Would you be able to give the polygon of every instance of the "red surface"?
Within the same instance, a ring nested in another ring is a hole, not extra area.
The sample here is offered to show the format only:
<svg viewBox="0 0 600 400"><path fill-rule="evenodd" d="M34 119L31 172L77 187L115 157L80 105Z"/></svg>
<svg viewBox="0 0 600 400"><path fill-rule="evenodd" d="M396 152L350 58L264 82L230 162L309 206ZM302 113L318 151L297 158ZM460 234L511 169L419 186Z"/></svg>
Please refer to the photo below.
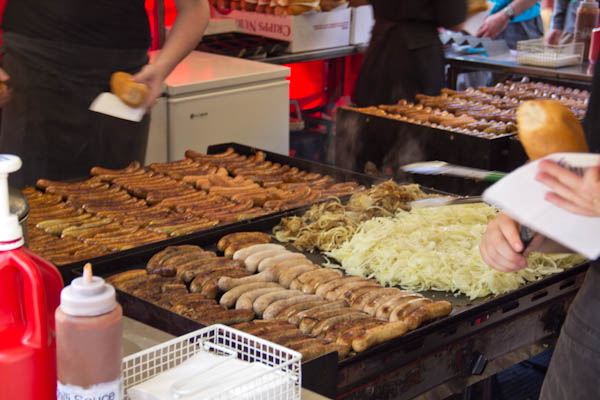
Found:
<svg viewBox="0 0 600 400"><path fill-rule="evenodd" d="M56 400L56 354L54 334L54 312L59 304L60 294L63 284L61 276L54 266L28 250L21 248L15 250L0 252L0 385L2 392L0 397L8 399L31 400Z"/></svg>
<svg viewBox="0 0 600 400"><path fill-rule="evenodd" d="M326 91L325 93L327 79L326 74L326 62L322 60L315 61L290 64L285 65L291 68L291 75L286 79L290 80L290 100L297 100L302 110L310 109L326 105Z"/></svg>

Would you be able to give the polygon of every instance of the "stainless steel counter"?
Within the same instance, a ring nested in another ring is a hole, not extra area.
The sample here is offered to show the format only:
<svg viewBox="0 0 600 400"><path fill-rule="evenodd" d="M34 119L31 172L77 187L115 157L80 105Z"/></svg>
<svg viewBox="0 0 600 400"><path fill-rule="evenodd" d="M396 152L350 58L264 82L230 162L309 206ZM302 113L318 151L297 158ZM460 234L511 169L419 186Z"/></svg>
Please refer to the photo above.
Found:
<svg viewBox="0 0 600 400"><path fill-rule="evenodd" d="M593 74L593 65L586 63L579 65L560 68L549 68L534 66L517 64L516 59L516 53L512 52L489 57L478 55L458 55L450 53L446 54L447 63L450 67L448 73L448 87L452 88L456 88L457 75L462 72L479 71L486 71L508 73L518 75L525 75L533 78L546 79L568 85L587 87L591 85Z"/></svg>

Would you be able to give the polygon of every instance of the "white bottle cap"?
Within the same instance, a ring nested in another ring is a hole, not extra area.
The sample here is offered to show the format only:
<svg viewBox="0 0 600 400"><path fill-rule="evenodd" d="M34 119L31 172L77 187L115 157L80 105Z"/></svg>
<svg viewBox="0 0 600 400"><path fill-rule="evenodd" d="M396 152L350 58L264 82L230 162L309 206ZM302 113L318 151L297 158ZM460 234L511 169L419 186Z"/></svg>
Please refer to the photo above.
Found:
<svg viewBox="0 0 600 400"><path fill-rule="evenodd" d="M9 201L9 195L7 178L9 173L19 170L22 164L21 160L18 156L6 154L0 154L0 251L5 251L17 248L23 246L23 236L22 229L19 223L18 216L10 214Z"/></svg>
<svg viewBox="0 0 600 400"><path fill-rule="evenodd" d="M74 316L95 316L105 314L113 310L117 306L115 289L101 278L96 276L92 276L91 264L87 263L84 268L84 273L83 277L75 279L61 291L61 297L60 308L66 314Z"/></svg>

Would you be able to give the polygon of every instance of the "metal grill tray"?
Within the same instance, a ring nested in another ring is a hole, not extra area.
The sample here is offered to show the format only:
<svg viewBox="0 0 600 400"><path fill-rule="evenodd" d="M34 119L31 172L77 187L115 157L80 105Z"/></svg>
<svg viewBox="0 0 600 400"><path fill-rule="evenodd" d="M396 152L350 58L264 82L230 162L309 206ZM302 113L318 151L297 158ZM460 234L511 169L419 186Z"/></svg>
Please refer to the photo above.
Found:
<svg viewBox="0 0 600 400"><path fill-rule="evenodd" d="M93 264L117 262L123 258L127 259L131 258L135 259L139 255L147 255L158 251L166 246L194 242L213 232L217 233L225 231L229 232L246 230L249 224L257 223L271 216L279 216L299 208L298 207L229 224L221 225L191 234L156 242L126 250L112 253L91 259L83 260L58 266L65 282L69 282L75 277L70 272L81 267L86 263L91 261ZM268 161L289 165L311 173L317 173L330 175L338 182L353 181L367 187L385 181L383 179L311 161L287 156L236 143L226 143L209 146L206 154L215 154L223 152L231 146L239 154L248 156L260 151L264 152Z"/></svg>
<svg viewBox="0 0 600 400"><path fill-rule="evenodd" d="M480 334L494 325L505 323L523 313L531 312L542 305L574 295L580 286L589 265L586 263L526 285L505 295L481 298L471 301L465 296L455 296L448 293L428 291L421 294L436 300L449 300L453 305L453 312L448 316L425 325L399 338L379 345L339 361L335 352L303 364L303 386L331 398L349 393L364 385L375 382L389 372L411 363L417 362L424 357L469 337ZM196 244L208 250L216 250L216 243L225 234L241 231L261 231L270 233L273 227L278 224L282 217L303 214L310 206L299 208L253 221L230 225L219 230L208 231L164 243L109 259L98 260L93 263L95 274L106 276L134 268L145 268L148 258L168 245L183 244ZM174 313L168 310L118 290L118 301L123 307L125 315L175 335L180 335L201 328L202 324ZM471 372L476 353L460 355L461 360L454 360L451 369L465 373ZM562 322L559 318L543 321L545 331L557 332ZM321 264L325 261L321 255L305 253L313 262ZM81 275L81 266L72 270L74 275ZM433 382L441 377L428 377Z"/></svg>

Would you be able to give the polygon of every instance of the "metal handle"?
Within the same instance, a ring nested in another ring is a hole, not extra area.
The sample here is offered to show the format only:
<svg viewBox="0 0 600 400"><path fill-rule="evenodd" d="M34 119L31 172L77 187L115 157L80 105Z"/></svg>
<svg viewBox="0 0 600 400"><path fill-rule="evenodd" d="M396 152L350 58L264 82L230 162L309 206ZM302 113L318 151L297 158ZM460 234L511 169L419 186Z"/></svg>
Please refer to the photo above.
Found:
<svg viewBox="0 0 600 400"><path fill-rule="evenodd" d="M522 225L519 231L520 239L522 241L523 245L523 250L519 253L523 254L533 239L535 235L535 232L531 230L531 229L524 225Z"/></svg>

